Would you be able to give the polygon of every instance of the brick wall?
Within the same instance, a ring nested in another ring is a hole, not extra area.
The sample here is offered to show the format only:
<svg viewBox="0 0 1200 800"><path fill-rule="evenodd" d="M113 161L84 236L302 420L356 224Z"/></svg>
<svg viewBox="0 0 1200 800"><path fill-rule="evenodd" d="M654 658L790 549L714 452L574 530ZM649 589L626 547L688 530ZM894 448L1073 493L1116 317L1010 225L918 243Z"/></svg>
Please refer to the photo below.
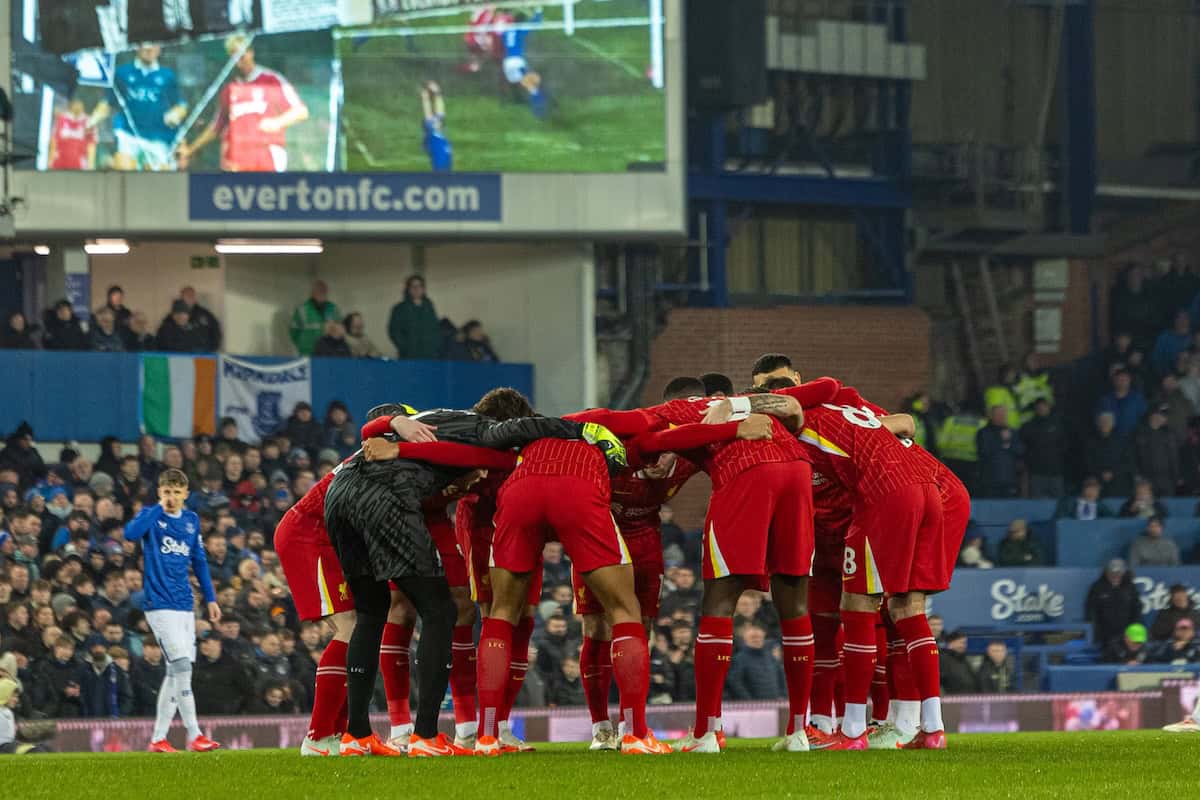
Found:
<svg viewBox="0 0 1200 800"><path fill-rule="evenodd" d="M652 352L650 376L642 399L647 405L658 402L662 388L673 377L715 371L730 375L738 389L749 384L752 361L765 352L787 353L805 380L829 374L857 387L866 396L886 407L894 406L908 393L927 386L931 377L930 320L924 312L914 307L791 306L787 307L720 309L688 308L672 310L666 329L656 338ZM710 486L704 476L695 477L672 503L680 525L687 529L701 527Z"/></svg>

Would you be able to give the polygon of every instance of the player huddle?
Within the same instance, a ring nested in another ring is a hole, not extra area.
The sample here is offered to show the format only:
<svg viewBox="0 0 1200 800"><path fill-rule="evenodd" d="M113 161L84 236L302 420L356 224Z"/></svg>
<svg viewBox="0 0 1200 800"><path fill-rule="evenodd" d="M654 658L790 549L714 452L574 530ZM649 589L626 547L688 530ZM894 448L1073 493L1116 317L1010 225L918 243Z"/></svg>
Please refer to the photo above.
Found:
<svg viewBox="0 0 1200 800"><path fill-rule="evenodd" d="M657 510L695 473L704 470L714 484L704 528L702 615L695 646L696 712L693 727L676 748L685 753L720 753L725 747L720 701L732 657L733 613L744 589L769 590L780 617L790 721L775 751L945 748L936 646L924 612L926 594L946 589L967 522L970 502L962 483L911 439L912 418L890 414L831 377L803 384L785 356L767 355L753 365L754 387L739 395L721 374L673 380L660 405L631 411L590 410L560 418L538 417L523 396L511 389L493 389L470 411L437 410L420 413L398 403L375 408L362 431L363 448L315 485L283 518L274 542L301 619L329 621L335 632L319 663L313 713L302 756L493 756L530 749L506 724L526 670L545 541L558 540L572 561L577 611L585 621L580 666L593 725L591 749L650 755L672 753L645 724L650 668L647 632L656 616L664 566ZM386 740L372 731L368 717L370 694L382 670L392 730ZM455 735L438 732L438 712L448 684L454 701ZM618 727L609 717L608 694L614 680L619 692ZM415 717L409 703L410 669L415 667L418 691ZM409 651L417 618L422 626L415 662ZM206 571L196 564L206 599L212 597ZM477 606L483 617L479 642L474 641Z"/></svg>

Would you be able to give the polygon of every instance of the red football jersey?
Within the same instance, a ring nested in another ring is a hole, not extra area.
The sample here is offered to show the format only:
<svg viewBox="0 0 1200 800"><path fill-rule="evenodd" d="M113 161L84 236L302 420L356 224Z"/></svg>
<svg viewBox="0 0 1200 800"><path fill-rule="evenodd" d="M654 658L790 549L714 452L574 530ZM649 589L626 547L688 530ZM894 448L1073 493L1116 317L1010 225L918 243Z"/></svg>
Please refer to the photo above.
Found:
<svg viewBox="0 0 1200 800"><path fill-rule="evenodd" d="M83 170L88 168L88 148L97 142L96 131L87 126L87 115L76 117L68 113L60 113L56 119L53 132L55 157L49 168L59 170Z"/></svg>
<svg viewBox="0 0 1200 800"><path fill-rule="evenodd" d="M659 514L661 508L699 469L694 463L679 457L668 475L660 479L647 478L644 470L625 470L612 480L612 497L611 506L614 517L623 536L627 538L659 532L661 525Z"/></svg>
<svg viewBox="0 0 1200 800"><path fill-rule="evenodd" d="M813 477L814 529L816 537L828 536L842 538L852 518L853 496L839 483L814 470Z"/></svg>
<svg viewBox="0 0 1200 800"><path fill-rule="evenodd" d="M471 530L481 528L491 528L496 510L496 492L511 473L492 470L488 476L475 485L469 493L460 500L457 506L455 519L456 531L469 534Z"/></svg>
<svg viewBox="0 0 1200 800"><path fill-rule="evenodd" d="M294 108L303 106L303 102L290 82L279 73L263 67L257 67L249 77L235 77L223 87L220 97L220 110L216 125L223 131L223 168L232 171L260 170L271 161L263 156L272 146L283 148L286 143L286 130L268 132L261 129L262 120L277 116Z"/></svg>
<svg viewBox="0 0 1200 800"><path fill-rule="evenodd" d="M606 499L610 494L610 482L606 460L600 449L582 440L547 438L536 441L523 448L509 481L536 476L575 477L590 481Z"/></svg>
<svg viewBox="0 0 1200 800"><path fill-rule="evenodd" d="M911 452L912 442L899 439L885 428L876 411L864 406L826 404L805 410L805 425L798 438L811 455L815 471L838 483L850 493L856 505L868 505L907 485L935 482L935 472L928 463Z"/></svg>
<svg viewBox="0 0 1200 800"><path fill-rule="evenodd" d="M701 466L711 476L714 490L718 490L739 474L760 464L811 460L804 449L798 445L795 437L778 419L772 418L774 426L773 438L769 440L737 440L709 445L703 450L704 456ZM644 410L667 424L680 425L701 422L713 400L709 398L691 398L670 401Z"/></svg>
<svg viewBox="0 0 1200 800"><path fill-rule="evenodd" d="M321 520L323 525L324 520L325 500L330 485L334 478L335 474L332 470L324 476L305 493L294 505L294 509L305 516Z"/></svg>

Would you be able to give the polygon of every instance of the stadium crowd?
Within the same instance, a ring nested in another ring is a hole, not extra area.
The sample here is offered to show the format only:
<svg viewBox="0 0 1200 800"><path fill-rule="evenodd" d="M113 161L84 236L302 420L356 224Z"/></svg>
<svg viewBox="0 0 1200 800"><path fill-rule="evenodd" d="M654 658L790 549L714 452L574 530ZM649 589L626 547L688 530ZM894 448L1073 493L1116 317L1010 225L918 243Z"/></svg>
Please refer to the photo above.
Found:
<svg viewBox="0 0 1200 800"><path fill-rule="evenodd" d="M329 289L324 281L313 281L309 297L292 311L287 332L296 353L304 356L372 358L393 357L408 359L496 362L500 361L480 320L471 319L460 327L447 318L439 318L425 291L424 279L416 274L406 281L404 299L392 308L387 332L395 351L386 354L366 335L364 316L356 310L344 315L329 297ZM147 352L210 353L222 351L222 326L215 314L199 302L195 288L183 287L156 329L145 312L128 308L121 285L109 286L105 304L94 310L89 320L81 320L68 299L61 299L43 313L40 325L32 323L21 310L10 313L0 329L0 349L117 352Z"/></svg>

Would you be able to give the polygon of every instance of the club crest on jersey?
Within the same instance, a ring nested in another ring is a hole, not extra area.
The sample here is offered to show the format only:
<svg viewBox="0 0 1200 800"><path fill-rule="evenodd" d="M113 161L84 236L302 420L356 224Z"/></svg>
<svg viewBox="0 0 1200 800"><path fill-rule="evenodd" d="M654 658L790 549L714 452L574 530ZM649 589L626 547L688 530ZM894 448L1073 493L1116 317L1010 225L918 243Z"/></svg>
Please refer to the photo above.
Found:
<svg viewBox="0 0 1200 800"><path fill-rule="evenodd" d="M190 535L195 533L195 527L193 523L189 522L185 525L186 532Z"/></svg>
<svg viewBox="0 0 1200 800"><path fill-rule="evenodd" d="M170 554L175 554L190 558L190 546L185 542L178 542L172 537L168 536L163 538L160 547L160 552L165 555Z"/></svg>

